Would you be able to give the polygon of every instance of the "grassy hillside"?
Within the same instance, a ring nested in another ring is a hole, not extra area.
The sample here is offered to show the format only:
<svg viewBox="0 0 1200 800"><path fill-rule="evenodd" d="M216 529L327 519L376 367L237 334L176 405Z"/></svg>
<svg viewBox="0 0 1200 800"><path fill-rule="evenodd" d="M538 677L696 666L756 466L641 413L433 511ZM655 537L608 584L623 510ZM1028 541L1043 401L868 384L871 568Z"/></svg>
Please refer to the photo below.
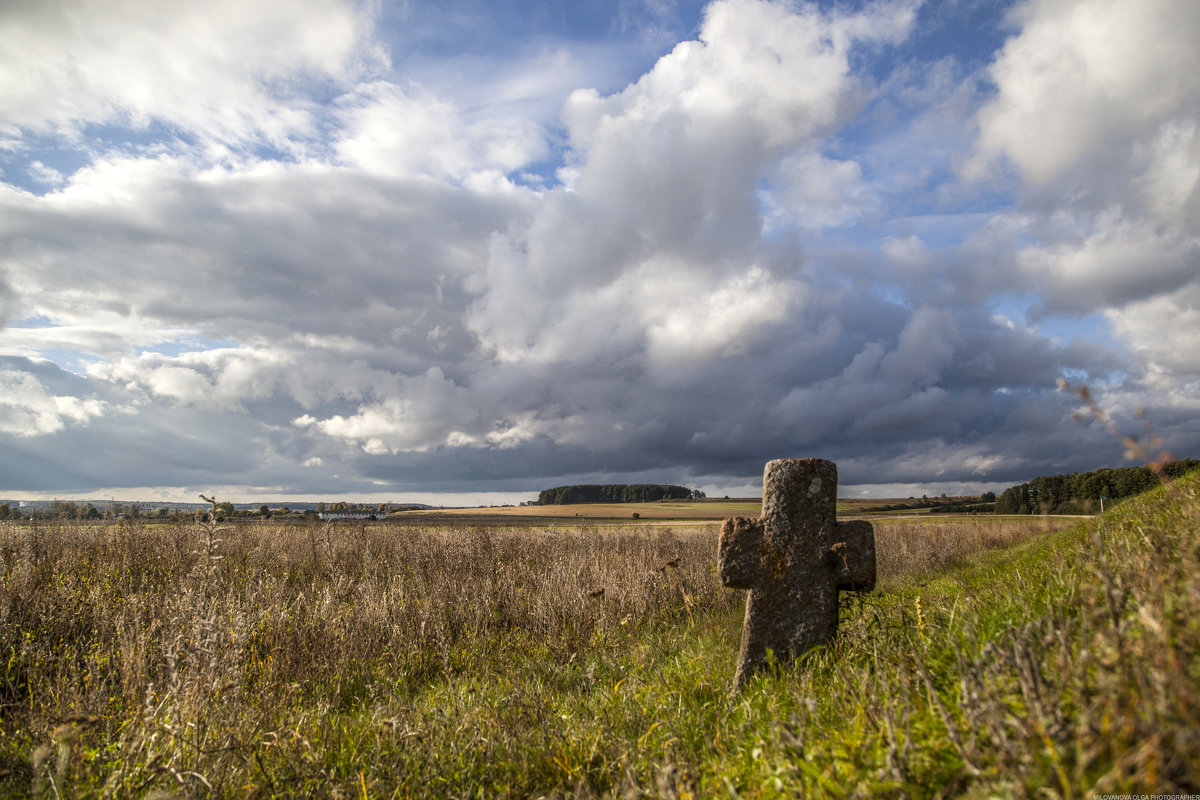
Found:
<svg viewBox="0 0 1200 800"><path fill-rule="evenodd" d="M720 588L714 573L715 530L683 533L657 528L579 532L385 527L243 528L229 532L185 526L0 528L0 793L19 796L142 796L159 789L183 796L558 797L921 797L1200 791L1200 541L1200 475L1066 532L975 524L925 526L921 520L877 526L883 584L875 594L847 598L838 642L795 666L754 680L739 698L729 699L743 595Z"/></svg>

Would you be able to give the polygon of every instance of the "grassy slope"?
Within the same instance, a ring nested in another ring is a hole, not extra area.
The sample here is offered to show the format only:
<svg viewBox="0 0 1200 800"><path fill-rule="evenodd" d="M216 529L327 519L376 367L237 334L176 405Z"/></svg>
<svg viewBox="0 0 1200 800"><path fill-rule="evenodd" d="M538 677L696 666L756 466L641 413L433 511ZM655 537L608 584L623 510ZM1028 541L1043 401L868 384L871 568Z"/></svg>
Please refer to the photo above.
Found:
<svg viewBox="0 0 1200 800"><path fill-rule="evenodd" d="M127 628L106 644L101 616L124 611L86 608L106 576L60 577L39 589L49 600L11 589L4 598L0 791L17 794L69 786L72 795L141 793L156 787L201 796L320 794L386 796L796 796L968 796L1200 791L1200 542L1200 474L1084 526L1042 536L935 573L895 575L871 596L847 599L839 641L797 666L755 681L736 701L727 698L741 611L728 592L712 588L711 542L660 537L642 551L634 538L612 538L600 550L554 550L570 567L541 578L551 606L536 606L516 583L421 589L443 598L466 595L462 610L449 599L369 625L380 603L405 604L394 582L383 599L332 570L305 576L313 588L257 608L248 634L267 644L247 646L233 609L244 573L222 561L220 590L205 589L191 618L182 602L158 640ZM21 581L19 552L5 557L6 581ZM572 583L610 587L606 596L591 600ZM506 616L502 626L466 612L471 607ZM161 666L163 641L176 661ZM654 570L673 554L680 566ZM626 558L605 574L614 551ZM402 636L387 625L414 627Z"/></svg>

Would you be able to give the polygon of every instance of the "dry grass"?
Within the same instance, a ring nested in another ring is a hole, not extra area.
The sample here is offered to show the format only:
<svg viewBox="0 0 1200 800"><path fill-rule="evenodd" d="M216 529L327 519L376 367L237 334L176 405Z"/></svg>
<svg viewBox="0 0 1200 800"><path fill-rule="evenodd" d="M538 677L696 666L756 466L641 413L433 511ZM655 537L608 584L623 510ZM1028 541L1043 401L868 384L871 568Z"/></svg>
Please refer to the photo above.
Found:
<svg viewBox="0 0 1200 800"><path fill-rule="evenodd" d="M1048 516L1020 519L989 517L941 518L928 516L874 520L879 578L895 578L944 569L978 552L1015 546L1041 534L1075 525L1077 520Z"/></svg>
<svg viewBox="0 0 1200 800"><path fill-rule="evenodd" d="M41 741L71 719L102 727L109 752L96 755L110 793L152 785L164 770L186 789L193 781L228 792L247 752L264 745L264 737L280 737L279 710L314 709L327 702L339 709L367 702L379 672L408 691L485 665L502 670L510 660L535 651L549 663L567 663L583 649L647 624L686 619L690 607L729 608L736 602L713 578L711 537L663 530L543 532L379 526L143 526L124 523L111 527L60 525L0 528L0 619L6 671L0 681L5 736ZM9 752L3 768L11 782L29 778L30 762ZM32 761L38 781L50 774L44 753Z"/></svg>
<svg viewBox="0 0 1200 800"><path fill-rule="evenodd" d="M1166 559L1162 534L1104 544L1107 561L1062 591L1087 603L1079 616L1040 616L1009 639L997 636L992 610L1031 586L992 572L916 597L905 575L933 573L978 551L1040 537L1043 520L920 520L876 525L881 574L893 588L849 604L839 650L883 660L823 661L726 706L744 594L721 589L715 571L716 528L686 532L660 528L541 530L345 525L298 527L273 525L0 526L0 795L139 797L160 789L182 796L536 796L551 794L683 797L720 793L837 795L830 782L849 768L870 794L929 795L945 779L960 786L1009 770L1027 783L1056 778L1044 748L1109 747L1064 768L1071 788L1111 771L1106 786L1168 785L1145 778L1149 745L1114 745L1137 737L1186 755L1192 733L1148 728L1195 702L1194 684L1181 691L1164 670L1196 670L1195 653L1180 655L1180 614L1197 603L1164 578L1144 589L1158 557L1174 580L1197 560ZM1054 631L1088 634L1110 618L1117 620L1084 671L1030 673L1027 659L1053 657ZM1124 658L1152 661L1151 673L1117 672ZM796 734L823 730L805 745L819 760L796 754ZM1163 710L1146 713L1136 692L1143 683ZM1159 766L1180 786L1179 755ZM1089 693L1115 685L1109 706ZM1008 615L1031 614L1019 596ZM984 648L993 639L1007 648L998 656ZM856 723L817 725L822 715Z"/></svg>

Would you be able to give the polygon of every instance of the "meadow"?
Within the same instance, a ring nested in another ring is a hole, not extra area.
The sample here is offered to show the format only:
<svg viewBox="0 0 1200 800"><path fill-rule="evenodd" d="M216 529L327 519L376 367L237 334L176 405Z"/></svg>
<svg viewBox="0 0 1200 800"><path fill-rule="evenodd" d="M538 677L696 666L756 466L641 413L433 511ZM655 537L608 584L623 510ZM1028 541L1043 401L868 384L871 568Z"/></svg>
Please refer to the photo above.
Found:
<svg viewBox="0 0 1200 800"><path fill-rule="evenodd" d="M654 524L684 527L719 525L725 518L761 514L761 500L756 498L711 498L700 500L670 500L634 503L583 503L563 505L544 505L410 510L389 515L389 519L411 525L436 526L478 526L543 528L581 525L605 527ZM847 517L889 521L927 515L930 508L899 508L912 500L839 498L837 502L838 514ZM881 512L874 510L885 505L897 506L896 510ZM958 515L959 522L968 519L969 515ZM958 498L965 501L978 498Z"/></svg>
<svg viewBox="0 0 1200 800"><path fill-rule="evenodd" d="M721 588L715 572L716 526L442 527L416 523L354 524L45 524L0 526L0 795L38 797L792 797L1088 796L1092 793L1200 791L1200 497L1200 476L1194 474L1092 521L924 517L876 524L881 586L871 595L844 595L839 639L799 662L753 680L740 696L729 696L745 594Z"/></svg>

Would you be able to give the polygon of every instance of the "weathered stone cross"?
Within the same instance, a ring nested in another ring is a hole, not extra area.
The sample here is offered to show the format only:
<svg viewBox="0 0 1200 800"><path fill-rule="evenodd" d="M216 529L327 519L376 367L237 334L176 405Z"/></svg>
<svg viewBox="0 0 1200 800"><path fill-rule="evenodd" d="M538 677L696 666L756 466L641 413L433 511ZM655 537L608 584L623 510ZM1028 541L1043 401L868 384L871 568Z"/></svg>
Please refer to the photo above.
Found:
<svg viewBox="0 0 1200 800"><path fill-rule="evenodd" d="M781 664L834 637L838 622L838 591L870 591L875 587L876 565L873 526L865 521L836 522L837 469L833 462L820 459L785 459L767 462L763 475L763 516L754 518L737 517L725 520L719 540L718 572L725 587L751 590L747 600L739 663L734 681L735 692L766 662L768 649Z"/></svg>

